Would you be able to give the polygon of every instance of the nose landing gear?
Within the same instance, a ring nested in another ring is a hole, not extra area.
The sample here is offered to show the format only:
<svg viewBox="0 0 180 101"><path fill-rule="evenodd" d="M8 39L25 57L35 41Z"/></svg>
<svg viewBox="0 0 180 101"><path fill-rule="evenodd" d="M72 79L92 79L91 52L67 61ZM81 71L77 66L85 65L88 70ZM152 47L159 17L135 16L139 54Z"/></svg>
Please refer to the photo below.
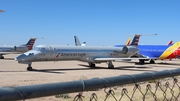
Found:
<svg viewBox="0 0 180 101"><path fill-rule="evenodd" d="M0 59L4 59L4 56L0 55Z"/></svg>
<svg viewBox="0 0 180 101"><path fill-rule="evenodd" d="M32 64L28 64L27 71L32 71L33 69L31 65Z"/></svg>

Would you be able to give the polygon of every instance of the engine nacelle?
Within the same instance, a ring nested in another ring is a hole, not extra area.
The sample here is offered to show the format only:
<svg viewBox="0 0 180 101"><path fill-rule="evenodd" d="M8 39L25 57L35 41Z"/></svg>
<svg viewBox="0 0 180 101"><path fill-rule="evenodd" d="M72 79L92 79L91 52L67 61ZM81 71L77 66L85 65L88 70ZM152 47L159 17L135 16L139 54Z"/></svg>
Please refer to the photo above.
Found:
<svg viewBox="0 0 180 101"><path fill-rule="evenodd" d="M14 46L14 50L17 50L17 46Z"/></svg>
<svg viewBox="0 0 180 101"><path fill-rule="evenodd" d="M14 46L14 50L18 52L24 52L28 50L29 49L25 46Z"/></svg>
<svg viewBox="0 0 180 101"><path fill-rule="evenodd" d="M122 53L126 54L133 55L139 52L139 49L137 47L133 46L124 46L122 49Z"/></svg>

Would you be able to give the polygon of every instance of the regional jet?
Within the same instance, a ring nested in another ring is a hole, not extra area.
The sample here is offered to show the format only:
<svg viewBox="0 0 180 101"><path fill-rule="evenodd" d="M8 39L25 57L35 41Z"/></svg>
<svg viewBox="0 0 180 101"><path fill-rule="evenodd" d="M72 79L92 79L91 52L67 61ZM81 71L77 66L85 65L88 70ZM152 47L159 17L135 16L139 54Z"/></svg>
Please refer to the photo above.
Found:
<svg viewBox="0 0 180 101"><path fill-rule="evenodd" d="M27 44L15 46L0 46L0 59L4 59L4 56L2 55L11 54L16 54L25 52L32 49L35 42L36 38L30 38L28 42L27 43Z"/></svg>
<svg viewBox="0 0 180 101"><path fill-rule="evenodd" d="M72 60L76 60L85 62L89 63L90 68L91 67L95 67L96 62L97 63L101 63L105 62L108 64L108 68L114 68L112 61L116 60L127 59L131 56L137 53L138 53L139 50L134 46L115 47L111 46L112 47L98 46L82 46L64 46L46 45L39 45L35 48L22 54L15 58L16 62L17 61L19 62L17 63L28 64L27 70L29 71L33 70L32 67L32 62L49 61L55 61Z"/></svg>

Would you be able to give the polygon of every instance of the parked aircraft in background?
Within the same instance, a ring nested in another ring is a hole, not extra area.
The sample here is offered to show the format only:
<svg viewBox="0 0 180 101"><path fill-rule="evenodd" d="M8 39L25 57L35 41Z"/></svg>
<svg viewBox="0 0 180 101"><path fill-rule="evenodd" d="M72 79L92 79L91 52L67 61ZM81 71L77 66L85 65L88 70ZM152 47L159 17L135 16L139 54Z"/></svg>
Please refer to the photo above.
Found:
<svg viewBox="0 0 180 101"><path fill-rule="evenodd" d="M83 42L83 44L81 44L77 36L74 36L75 41L75 45L78 46L85 46L86 42Z"/></svg>
<svg viewBox="0 0 180 101"><path fill-rule="evenodd" d="M126 45L130 45L130 43L131 39L129 37L126 43Z"/></svg>
<svg viewBox="0 0 180 101"><path fill-rule="evenodd" d="M139 53L138 53L135 55L131 57L142 58L147 58L145 59L139 59L139 63L143 63L142 64L146 61L150 60L150 63L155 63L155 60L173 59L178 57L179 55L180 57L180 42L177 42L173 44L163 45L138 45L139 39L141 35L135 34L134 38L133 39L133 40L130 45L134 45L137 46L138 50L139 48ZM115 47L121 47L124 45L115 45Z"/></svg>
<svg viewBox="0 0 180 101"><path fill-rule="evenodd" d="M0 10L0 14L1 12L5 12L6 11Z"/></svg>
<svg viewBox="0 0 180 101"><path fill-rule="evenodd" d="M30 41L27 42L27 44L15 46L0 46L0 59L4 59L4 56L2 55L9 54L13 54L22 53L32 49L35 42L36 38L32 38L28 40Z"/></svg>
<svg viewBox="0 0 180 101"><path fill-rule="evenodd" d="M169 41L167 45L172 45L173 43L172 39L171 41Z"/></svg>
<svg viewBox="0 0 180 101"><path fill-rule="evenodd" d="M90 67L95 67L95 64L104 62L108 63L108 68L114 68L114 66L112 62L114 60L129 59L127 58L135 54L139 51L136 47L132 46L116 47L107 47L101 46L97 47L87 46L62 46L44 45L40 45L35 48L34 49L24 53L15 58L16 62L17 61L19 62L17 63L28 64L27 70L32 70L32 65L31 67L32 62L45 61L54 61L73 60L77 60L81 61L88 62Z"/></svg>

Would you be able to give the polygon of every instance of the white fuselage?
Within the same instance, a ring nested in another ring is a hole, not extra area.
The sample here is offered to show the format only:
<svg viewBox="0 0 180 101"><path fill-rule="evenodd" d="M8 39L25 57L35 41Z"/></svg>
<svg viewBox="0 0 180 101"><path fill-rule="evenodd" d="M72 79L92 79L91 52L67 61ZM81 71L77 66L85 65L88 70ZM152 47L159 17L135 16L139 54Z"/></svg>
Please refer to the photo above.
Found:
<svg viewBox="0 0 180 101"><path fill-rule="evenodd" d="M15 59L21 63L26 62L44 61L54 61L71 60L77 60L87 62L97 62L93 59L98 58L126 58L138 52L138 49L133 47L128 49L127 52L125 52L126 50L123 51L123 47L107 47L83 46L85 47L79 46L55 46L45 45L42 45L38 46L34 49L27 52L23 54L22 54ZM102 62L104 62L103 60Z"/></svg>

